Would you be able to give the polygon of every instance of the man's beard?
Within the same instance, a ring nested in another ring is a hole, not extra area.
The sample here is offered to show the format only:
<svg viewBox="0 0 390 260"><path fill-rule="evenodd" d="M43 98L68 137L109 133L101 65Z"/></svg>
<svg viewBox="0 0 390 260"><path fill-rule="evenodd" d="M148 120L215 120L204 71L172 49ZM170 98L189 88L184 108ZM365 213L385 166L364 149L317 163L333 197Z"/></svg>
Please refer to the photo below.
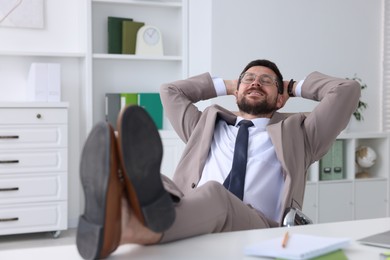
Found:
<svg viewBox="0 0 390 260"><path fill-rule="evenodd" d="M276 103L276 99L275 102L267 102L267 100L262 100L261 102L255 103L248 102L248 100L244 95L244 97L237 101L238 108L243 112L253 115L267 115L272 113L277 110Z"/></svg>

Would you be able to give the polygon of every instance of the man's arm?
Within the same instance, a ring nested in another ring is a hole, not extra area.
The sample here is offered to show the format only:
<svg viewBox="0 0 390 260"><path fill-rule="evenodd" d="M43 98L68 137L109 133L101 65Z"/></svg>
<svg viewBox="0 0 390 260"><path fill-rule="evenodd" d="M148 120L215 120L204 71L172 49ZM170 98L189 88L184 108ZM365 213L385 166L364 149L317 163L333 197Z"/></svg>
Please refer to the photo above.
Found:
<svg viewBox="0 0 390 260"><path fill-rule="evenodd" d="M319 101L319 103L307 117L304 124L307 142L310 146L310 152L313 156L314 160L320 159L326 152L343 129L345 128L357 106L358 101L360 97L360 87L359 83L355 81L332 77L318 72L313 72L307 76L302 86L301 93L302 97L310 100Z"/></svg>
<svg viewBox="0 0 390 260"><path fill-rule="evenodd" d="M160 94L165 113L176 132L184 142L187 142L202 113L194 104L199 101L213 98L217 96L212 79L208 72L200 75L183 80L176 81L171 83L163 84L160 89Z"/></svg>

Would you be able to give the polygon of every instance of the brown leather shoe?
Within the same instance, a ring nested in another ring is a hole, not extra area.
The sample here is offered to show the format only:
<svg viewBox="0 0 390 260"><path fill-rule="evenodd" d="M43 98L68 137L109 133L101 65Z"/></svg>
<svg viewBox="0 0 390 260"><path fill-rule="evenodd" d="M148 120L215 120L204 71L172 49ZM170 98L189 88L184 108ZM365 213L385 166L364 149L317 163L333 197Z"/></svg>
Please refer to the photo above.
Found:
<svg viewBox="0 0 390 260"><path fill-rule="evenodd" d="M84 214L80 217L78 226L76 242L78 250L81 256L86 259L94 259L106 257L118 247L121 236L121 199L124 189L124 184L117 175L120 174L118 162L118 149L116 139L112 128L107 122L100 122L92 130L89 135L84 146L81 158L80 170L81 180L85 196L85 209Z"/></svg>
<svg viewBox="0 0 390 260"><path fill-rule="evenodd" d="M118 118L118 136L119 156L124 173L125 187L130 205L138 219L148 228L157 233L162 232L169 228L172 224L175 218L175 212L171 196L164 188L162 182L160 172L163 151L161 139L157 129L153 121L147 112L142 107L136 106L129 106L122 110Z"/></svg>

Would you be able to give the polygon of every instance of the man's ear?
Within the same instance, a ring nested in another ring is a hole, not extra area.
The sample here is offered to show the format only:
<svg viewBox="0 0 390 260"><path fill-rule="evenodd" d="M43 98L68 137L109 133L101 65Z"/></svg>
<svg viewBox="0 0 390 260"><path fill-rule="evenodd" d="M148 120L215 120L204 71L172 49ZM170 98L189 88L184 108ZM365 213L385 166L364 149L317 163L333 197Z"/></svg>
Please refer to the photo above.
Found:
<svg viewBox="0 0 390 260"><path fill-rule="evenodd" d="M237 88L234 92L234 95L236 98L237 101L238 94L238 90Z"/></svg>
<svg viewBox="0 0 390 260"><path fill-rule="evenodd" d="M277 101L277 108L280 109L285 105L288 99L288 96L287 96L283 94L278 94Z"/></svg>

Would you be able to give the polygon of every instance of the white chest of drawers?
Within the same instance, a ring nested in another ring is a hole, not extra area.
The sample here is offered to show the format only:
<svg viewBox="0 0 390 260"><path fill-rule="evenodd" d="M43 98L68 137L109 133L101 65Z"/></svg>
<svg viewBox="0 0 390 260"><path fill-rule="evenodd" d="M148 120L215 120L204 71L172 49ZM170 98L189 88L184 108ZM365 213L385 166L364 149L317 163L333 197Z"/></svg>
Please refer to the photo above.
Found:
<svg viewBox="0 0 390 260"><path fill-rule="evenodd" d="M36 232L51 231L58 235L59 231L67 229L67 206L68 148L68 103L16 103L0 103L0 235Z"/></svg>

